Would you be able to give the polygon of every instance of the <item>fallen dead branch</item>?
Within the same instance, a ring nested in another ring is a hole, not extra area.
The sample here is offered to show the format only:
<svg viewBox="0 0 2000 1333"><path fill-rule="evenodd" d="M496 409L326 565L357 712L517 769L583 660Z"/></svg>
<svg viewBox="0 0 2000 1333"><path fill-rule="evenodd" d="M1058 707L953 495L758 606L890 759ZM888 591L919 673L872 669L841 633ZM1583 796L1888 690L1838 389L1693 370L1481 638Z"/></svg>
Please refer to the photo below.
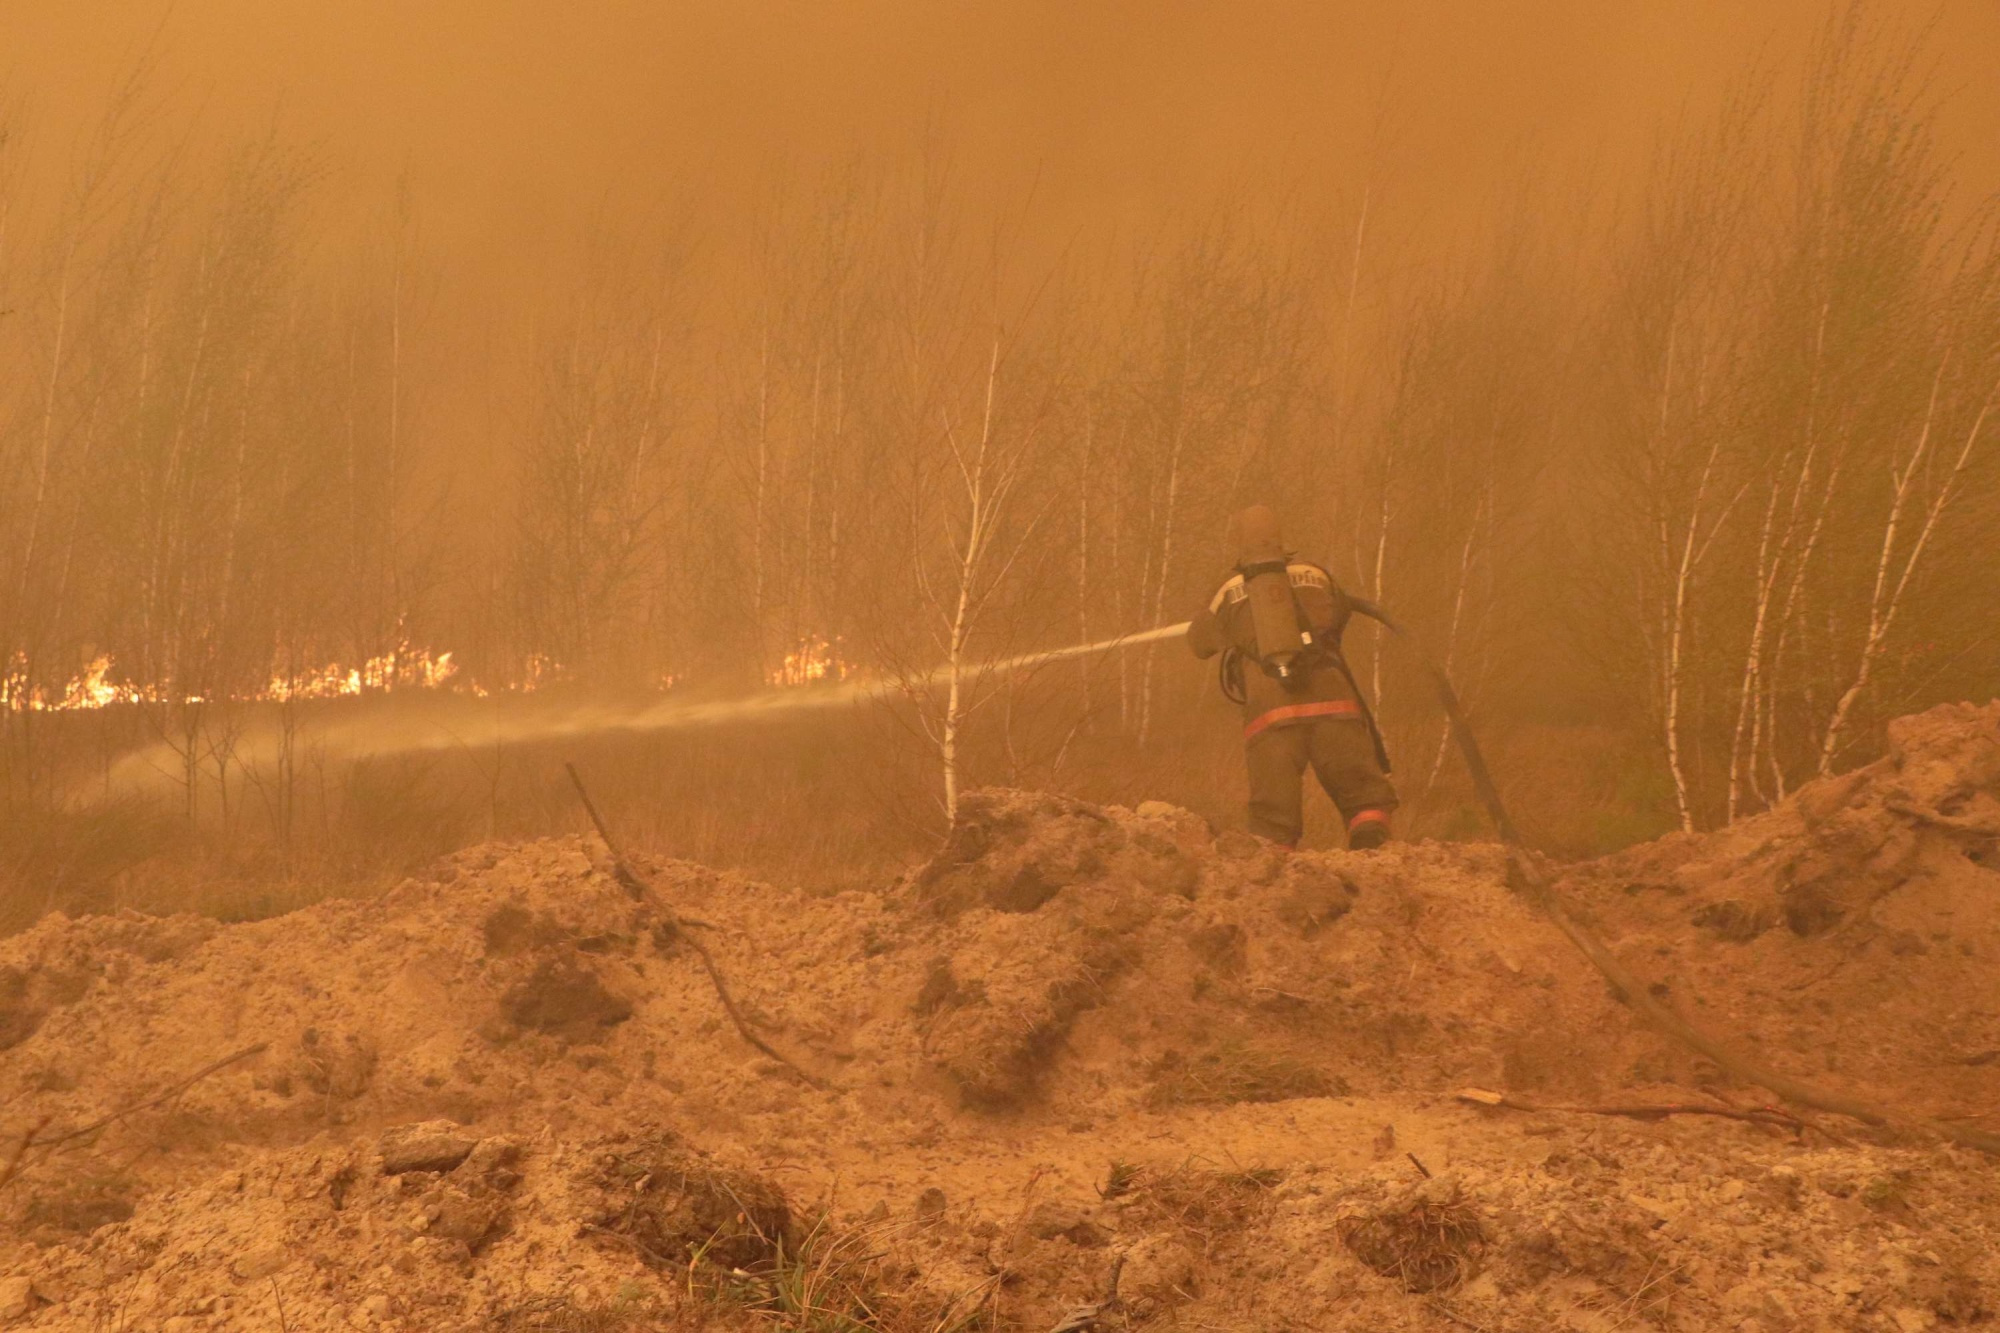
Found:
<svg viewBox="0 0 2000 1333"><path fill-rule="evenodd" d="M645 903L662 916L670 935L693 950L702 963L726 1013L744 1040L815 1088L825 1088L827 1084L768 1043L754 1032L739 1008L723 974L710 949L687 929L697 923L678 914L625 858L592 801L573 763L565 763L565 768L594 827L612 860L614 877L634 900Z"/></svg>
<svg viewBox="0 0 2000 1333"><path fill-rule="evenodd" d="M1468 1087L1455 1094L1458 1100L1491 1108L1544 1113L1577 1114L1656 1120L1682 1115L1715 1117L1787 1129L1799 1134L1810 1129L1826 1133L1811 1122L1776 1106L1744 1108L1699 1102L1580 1105L1538 1103L1509 1095Z"/></svg>
<svg viewBox="0 0 2000 1333"><path fill-rule="evenodd" d="M1098 1302L1072 1307L1054 1327L1050 1333L1081 1333L1098 1328L1103 1319L1123 1309L1118 1288L1127 1257L1122 1251L1114 1257L1110 1270L1104 1297Z"/></svg>
<svg viewBox="0 0 2000 1333"><path fill-rule="evenodd" d="M45 1115L26 1130L10 1154L4 1165L0 1167L0 1188L2 1188L16 1176L23 1158L35 1141L40 1132L50 1123L52 1117Z"/></svg>
<svg viewBox="0 0 2000 1333"><path fill-rule="evenodd" d="M0 1189L4 1187L19 1175L30 1151L35 1151L35 1161L44 1160L66 1144L95 1135L126 1117L161 1105L178 1097L199 1082L230 1066L263 1053L268 1049L268 1043L260 1042L211 1063L169 1086L86 1124L49 1137L40 1136L51 1118L45 1117L25 1133L0 1171Z"/></svg>

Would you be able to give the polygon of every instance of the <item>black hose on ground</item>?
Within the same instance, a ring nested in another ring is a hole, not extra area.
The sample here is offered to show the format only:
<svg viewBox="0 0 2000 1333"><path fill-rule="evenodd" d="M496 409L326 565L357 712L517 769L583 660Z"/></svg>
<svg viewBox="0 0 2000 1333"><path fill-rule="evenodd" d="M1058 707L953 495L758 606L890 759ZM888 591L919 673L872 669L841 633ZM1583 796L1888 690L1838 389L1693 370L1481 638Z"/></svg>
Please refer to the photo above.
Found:
<svg viewBox="0 0 2000 1333"><path fill-rule="evenodd" d="M1519 887L1609 982L1617 995L1660 1032L1701 1055L1735 1077L1798 1105L1848 1117L1873 1126L1919 1130L2000 1158L2000 1135L1956 1124L1908 1115L1887 1107L1829 1091L1766 1068L1699 1029L1657 998L1649 986L1617 959L1607 946L1568 912L1511 819L1448 676L1411 633L1374 602L1352 598L1354 610L1377 621L1411 649L1431 679L1479 797L1507 848Z"/></svg>

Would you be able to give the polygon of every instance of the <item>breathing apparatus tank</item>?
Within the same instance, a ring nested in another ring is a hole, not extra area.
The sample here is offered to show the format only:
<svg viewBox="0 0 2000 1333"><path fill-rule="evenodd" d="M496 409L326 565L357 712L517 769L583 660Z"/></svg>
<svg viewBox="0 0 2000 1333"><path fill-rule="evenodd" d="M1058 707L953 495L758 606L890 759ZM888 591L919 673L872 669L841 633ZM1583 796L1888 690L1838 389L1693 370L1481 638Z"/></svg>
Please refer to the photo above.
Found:
<svg viewBox="0 0 2000 1333"><path fill-rule="evenodd" d="M1237 572L1243 578L1243 592L1249 604L1257 646L1256 665L1288 690L1304 689L1310 676L1314 645L1310 629L1303 623L1293 591L1288 556L1283 546L1276 515L1268 506L1256 505L1239 512L1232 521L1232 542L1238 554Z"/></svg>

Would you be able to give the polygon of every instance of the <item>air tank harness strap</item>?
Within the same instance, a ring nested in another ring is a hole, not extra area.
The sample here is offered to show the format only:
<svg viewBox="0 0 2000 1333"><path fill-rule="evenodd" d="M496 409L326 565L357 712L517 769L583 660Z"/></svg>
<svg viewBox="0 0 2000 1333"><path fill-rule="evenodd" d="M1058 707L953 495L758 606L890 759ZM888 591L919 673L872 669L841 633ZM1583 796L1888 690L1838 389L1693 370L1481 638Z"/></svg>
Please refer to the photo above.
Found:
<svg viewBox="0 0 2000 1333"><path fill-rule="evenodd" d="M1225 697L1232 702L1241 705L1247 702L1247 689L1244 678L1243 668L1244 654L1238 649L1232 646L1225 648L1220 656L1218 667L1218 678L1221 691Z"/></svg>

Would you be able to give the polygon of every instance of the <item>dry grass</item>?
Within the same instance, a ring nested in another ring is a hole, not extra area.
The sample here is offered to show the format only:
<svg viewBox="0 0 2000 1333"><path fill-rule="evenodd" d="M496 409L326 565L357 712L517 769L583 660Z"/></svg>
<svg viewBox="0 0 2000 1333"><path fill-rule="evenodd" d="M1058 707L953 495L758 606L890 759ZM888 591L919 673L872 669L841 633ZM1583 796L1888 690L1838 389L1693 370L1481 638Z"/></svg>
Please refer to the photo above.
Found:
<svg viewBox="0 0 2000 1333"><path fill-rule="evenodd" d="M1157 1110L1174 1107L1248 1103L1267 1103L1302 1098L1342 1095L1347 1089L1342 1081L1281 1052L1248 1042L1230 1041L1190 1057L1172 1052L1156 1063L1150 1073L1152 1085L1146 1101Z"/></svg>
<svg viewBox="0 0 2000 1333"><path fill-rule="evenodd" d="M1422 1196L1392 1204L1378 1211L1344 1218L1338 1227L1341 1240L1356 1257L1377 1272L1395 1279L1414 1294L1432 1294L1452 1291L1476 1273L1487 1242L1484 1229L1473 1209L1457 1197L1434 1198Z"/></svg>
<svg viewBox="0 0 2000 1333"><path fill-rule="evenodd" d="M663 1272L695 1271L705 1264L721 1272L759 1272L770 1268L787 1248L797 1248L793 1212L782 1192L761 1177L717 1165L689 1151L673 1137L654 1135L609 1147L598 1156L590 1181L607 1205L592 1220L590 1231L623 1242L650 1267Z"/></svg>
<svg viewBox="0 0 2000 1333"><path fill-rule="evenodd" d="M1281 1170L1260 1167L1219 1169L1186 1163L1167 1171L1144 1170L1120 1164L1113 1169L1112 1181L1121 1193L1137 1193L1141 1212L1212 1244L1224 1236L1245 1230L1263 1217L1270 1205L1272 1192L1283 1180Z"/></svg>
<svg viewBox="0 0 2000 1333"><path fill-rule="evenodd" d="M0 807L0 936L17 932L47 913L194 912L225 921L264 919L335 896L364 896L386 889L453 850L488 839L517 840L580 832L585 826L561 764L572 758L592 777L606 816L635 852L693 860L826 890L881 884L921 854L937 830L907 820L910 810L927 814L927 791L908 784L881 788L865 775L883 766L866 738L814 723L670 737L597 736L547 744L388 757L301 776L288 824L281 829L262 790L237 778L226 817L210 784L194 824L187 819L181 790L168 784L147 798L96 799L97 774L77 772L78 795L65 809Z"/></svg>
<svg viewBox="0 0 2000 1333"><path fill-rule="evenodd" d="M505 1310L490 1323L490 1333L624 1333L646 1326L635 1312L614 1307L578 1305L567 1297L550 1297L534 1300Z"/></svg>
<svg viewBox="0 0 2000 1333"><path fill-rule="evenodd" d="M841 1228L824 1209L803 1224L781 1192L760 1177L714 1165L669 1138L647 1136L600 1153L591 1180L608 1204L586 1232L624 1246L673 1285L683 1300L741 1314L783 1333L971 1333L990 1319L991 1286L943 1297L920 1284L915 1270L893 1258L907 1247L916 1224L902 1221ZM544 1328L609 1333L622 1328L623 1310L587 1311L554 1304L544 1324L518 1323L504 1332Z"/></svg>
<svg viewBox="0 0 2000 1333"><path fill-rule="evenodd" d="M585 1232L624 1246L673 1286L678 1300L720 1314L734 1314L786 1333L966 1333L985 1326L991 1315L992 1284L954 1296L941 1296L921 1283L916 1269L894 1257L909 1248L919 1224L907 1221L886 1221L855 1227L841 1227L824 1208L804 1223L778 1189L753 1174L723 1168L691 1152L671 1138L652 1136L607 1146L591 1169L589 1182L607 1205ZM622 1325L601 1321L620 1312L556 1311L555 1317L586 1320L580 1323L518 1324L518 1328L576 1328L586 1333L608 1333Z"/></svg>
<svg viewBox="0 0 2000 1333"><path fill-rule="evenodd" d="M892 1256L908 1244L912 1223L889 1221L844 1229L822 1212L793 1247L779 1246L770 1265L757 1273L730 1273L716 1288L717 1297L741 1306L771 1327L789 1333L967 1333L990 1325L995 1283L942 1299L916 1282L914 1271L897 1263Z"/></svg>

